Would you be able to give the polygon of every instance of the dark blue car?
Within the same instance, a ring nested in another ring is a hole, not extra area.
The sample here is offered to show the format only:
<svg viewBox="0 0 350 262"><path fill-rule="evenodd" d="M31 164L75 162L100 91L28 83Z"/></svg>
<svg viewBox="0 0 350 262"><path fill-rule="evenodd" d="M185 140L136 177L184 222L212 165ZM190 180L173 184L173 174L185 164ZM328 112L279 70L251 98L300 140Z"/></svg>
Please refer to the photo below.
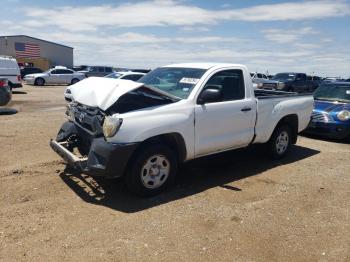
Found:
<svg viewBox="0 0 350 262"><path fill-rule="evenodd" d="M310 123L306 131L305 132L319 135L335 139L350 139L350 83L346 82L326 82L319 87L314 93L315 105Z"/></svg>

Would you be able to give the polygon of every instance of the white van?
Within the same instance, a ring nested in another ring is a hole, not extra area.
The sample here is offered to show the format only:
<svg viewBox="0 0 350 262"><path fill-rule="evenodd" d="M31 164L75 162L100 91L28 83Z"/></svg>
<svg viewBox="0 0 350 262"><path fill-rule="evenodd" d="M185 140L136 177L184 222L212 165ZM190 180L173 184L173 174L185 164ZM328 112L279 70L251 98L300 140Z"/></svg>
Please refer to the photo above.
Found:
<svg viewBox="0 0 350 262"><path fill-rule="evenodd" d="M8 85L12 88L17 88L22 87L21 80L20 70L16 60L15 58L7 56L0 56L0 78L4 78L8 79Z"/></svg>

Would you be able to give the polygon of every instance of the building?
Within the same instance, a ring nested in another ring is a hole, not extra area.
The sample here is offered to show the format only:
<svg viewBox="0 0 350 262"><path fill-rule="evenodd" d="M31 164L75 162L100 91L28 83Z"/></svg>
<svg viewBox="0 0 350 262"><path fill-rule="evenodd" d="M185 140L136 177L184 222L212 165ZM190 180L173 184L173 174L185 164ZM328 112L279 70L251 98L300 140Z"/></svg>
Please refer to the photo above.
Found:
<svg viewBox="0 0 350 262"><path fill-rule="evenodd" d="M46 70L50 68L58 65L65 66L69 68L73 68L73 48L68 46L28 36L22 35L13 35L11 36L0 36L0 55L4 55L11 56L15 57L20 65L27 66L32 66L40 68L43 70Z"/></svg>

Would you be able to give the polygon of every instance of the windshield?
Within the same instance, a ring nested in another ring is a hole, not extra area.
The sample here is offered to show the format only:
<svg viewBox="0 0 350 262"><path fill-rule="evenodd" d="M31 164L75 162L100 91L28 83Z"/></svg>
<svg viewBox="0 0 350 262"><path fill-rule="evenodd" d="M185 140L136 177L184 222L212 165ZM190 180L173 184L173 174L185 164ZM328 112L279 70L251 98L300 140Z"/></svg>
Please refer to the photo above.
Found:
<svg viewBox="0 0 350 262"><path fill-rule="evenodd" d="M187 68L181 68L161 67L163 68L158 68L152 71L138 80L137 82L143 83L147 86L153 87L165 92L169 93L174 96L184 99L188 97L191 92L193 88L206 71L205 69Z"/></svg>
<svg viewBox="0 0 350 262"><path fill-rule="evenodd" d="M112 78L116 79L121 77L122 75L123 74L116 73L112 73L105 76L107 78Z"/></svg>
<svg viewBox="0 0 350 262"><path fill-rule="evenodd" d="M276 80L294 80L295 76L295 74L289 73L281 73L277 74L271 79Z"/></svg>
<svg viewBox="0 0 350 262"><path fill-rule="evenodd" d="M350 85L338 84L324 84L326 85L322 85L315 91L314 96L315 100L340 101L338 102L341 102L350 103Z"/></svg>

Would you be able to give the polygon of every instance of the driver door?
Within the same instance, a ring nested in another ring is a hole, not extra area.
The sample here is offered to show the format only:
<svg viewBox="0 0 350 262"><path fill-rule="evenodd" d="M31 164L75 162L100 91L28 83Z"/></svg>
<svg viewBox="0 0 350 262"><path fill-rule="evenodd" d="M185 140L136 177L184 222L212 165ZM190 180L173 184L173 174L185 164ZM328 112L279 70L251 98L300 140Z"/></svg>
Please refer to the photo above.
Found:
<svg viewBox="0 0 350 262"><path fill-rule="evenodd" d="M214 74L207 82L203 88L202 93L207 87L220 89L222 93L222 99L216 102L206 103L202 105L198 104L195 105L195 157L213 153L233 148L247 146L252 140L254 133L254 126L256 107L255 99L250 98L246 98L243 71L239 69L225 70Z"/></svg>

